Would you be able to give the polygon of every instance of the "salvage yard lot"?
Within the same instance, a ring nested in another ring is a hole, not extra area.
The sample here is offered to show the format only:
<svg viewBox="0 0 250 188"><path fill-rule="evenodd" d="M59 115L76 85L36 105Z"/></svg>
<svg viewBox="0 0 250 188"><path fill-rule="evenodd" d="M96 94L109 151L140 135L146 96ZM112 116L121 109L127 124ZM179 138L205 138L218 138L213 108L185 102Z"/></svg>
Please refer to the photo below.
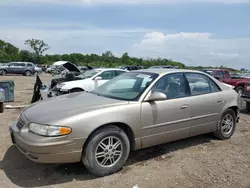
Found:
<svg viewBox="0 0 250 188"><path fill-rule="evenodd" d="M15 121L21 110L5 110L4 114L0 114L0 181L0 188L29 187L55 187L66 188L70 187L93 188L110 188L114 187L121 188L131 188L137 184L139 188L152 187L171 187L175 188L186 187L202 187L227 188L225 187L238 188L242 187L250 188L250 115L244 112L241 113L241 118L240 122L237 126L235 134L230 140L220 141L209 135L204 135L170 143L138 151L132 152L124 168L119 173L102 178L97 178L93 176L86 170L82 164L64 164L58 165L38 164L31 162L22 155L11 143L8 128L12 121ZM35 77L15 76L1 76L0 80L15 80L15 102L12 104L29 104L32 96ZM43 74L41 78L43 82L49 83L51 76L47 74Z"/></svg>

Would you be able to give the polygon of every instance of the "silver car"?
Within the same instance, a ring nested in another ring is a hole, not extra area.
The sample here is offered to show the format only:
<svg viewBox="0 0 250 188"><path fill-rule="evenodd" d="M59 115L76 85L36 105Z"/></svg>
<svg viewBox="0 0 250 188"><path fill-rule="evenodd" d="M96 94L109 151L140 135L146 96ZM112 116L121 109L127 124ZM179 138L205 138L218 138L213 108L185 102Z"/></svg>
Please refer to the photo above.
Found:
<svg viewBox="0 0 250 188"><path fill-rule="evenodd" d="M33 161L43 163L66 163L82 161L88 170L98 176L103 176L117 172L125 163L131 150L136 150L180 139L211 132L220 139L229 139L233 134L239 118L239 113L237 105L237 94L234 90L206 74L201 72L195 71L172 69L144 69L121 74L91 92L73 93L38 102L23 110L19 118L10 128L12 141L26 157Z"/></svg>

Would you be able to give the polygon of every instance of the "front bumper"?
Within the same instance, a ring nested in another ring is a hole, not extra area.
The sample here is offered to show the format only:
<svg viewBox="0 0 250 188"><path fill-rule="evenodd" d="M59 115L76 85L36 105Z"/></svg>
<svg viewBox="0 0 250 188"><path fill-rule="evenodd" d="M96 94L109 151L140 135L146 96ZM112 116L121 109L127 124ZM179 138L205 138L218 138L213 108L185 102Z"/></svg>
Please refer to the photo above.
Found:
<svg viewBox="0 0 250 188"><path fill-rule="evenodd" d="M69 163L80 162L81 160L83 144L85 143L86 139L84 138L79 139L69 140L68 136L58 137L45 137L36 135L32 133L28 132L28 130L24 128L20 131L17 126L16 122L14 122L11 127L9 127L10 134L12 142L26 157L32 161L40 163Z"/></svg>

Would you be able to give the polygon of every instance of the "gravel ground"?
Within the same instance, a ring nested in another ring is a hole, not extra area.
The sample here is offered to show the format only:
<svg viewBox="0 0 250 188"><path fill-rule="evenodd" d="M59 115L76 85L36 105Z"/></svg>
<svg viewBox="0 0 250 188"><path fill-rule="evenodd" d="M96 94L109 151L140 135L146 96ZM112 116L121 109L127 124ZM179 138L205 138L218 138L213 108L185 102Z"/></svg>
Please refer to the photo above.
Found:
<svg viewBox="0 0 250 188"><path fill-rule="evenodd" d="M38 164L28 161L11 143L8 128L12 121L15 120L20 112L19 110L5 110L4 114L0 114L0 181L0 188L31 187L40 187L67 188L71 187L92 188L130 188L134 187L145 188L153 188L157 187L162 188L180 188L184 187L211 188L242 188L250 188L250 114L243 112L241 114L241 121L237 126L235 134L230 140L222 141L217 140L210 135L204 135L170 143L138 151L132 152L124 168L119 173L102 178L97 178L88 173L82 164L72 164L54 165ZM33 88L35 81L35 77L14 76L0 76L0 80L14 79L15 83L15 100L14 104L29 104L32 96ZM43 81L48 83L52 76L44 74L41 77Z"/></svg>

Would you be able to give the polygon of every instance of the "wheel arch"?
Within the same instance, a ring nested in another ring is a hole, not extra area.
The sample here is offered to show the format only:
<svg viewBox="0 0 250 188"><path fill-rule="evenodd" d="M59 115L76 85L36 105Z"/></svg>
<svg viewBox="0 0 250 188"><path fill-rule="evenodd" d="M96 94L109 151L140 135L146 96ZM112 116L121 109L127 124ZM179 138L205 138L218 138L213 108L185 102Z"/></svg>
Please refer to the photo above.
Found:
<svg viewBox="0 0 250 188"><path fill-rule="evenodd" d="M83 146L83 152L86 147L88 143L91 139L93 134L100 129L105 127L106 126L112 125L116 126L120 128L125 132L128 137L130 144L130 149L131 151L135 150L135 136L133 131L130 126L124 123L120 122L111 122L113 123L108 123L100 126L93 130L89 135Z"/></svg>
<svg viewBox="0 0 250 188"><path fill-rule="evenodd" d="M4 69L0 69L0 71L6 71L4 72L8 73L7 69L3 68Z"/></svg>
<svg viewBox="0 0 250 188"><path fill-rule="evenodd" d="M78 90L85 91L85 90L79 87L75 87L71 89L70 90L70 91L74 90Z"/></svg>

